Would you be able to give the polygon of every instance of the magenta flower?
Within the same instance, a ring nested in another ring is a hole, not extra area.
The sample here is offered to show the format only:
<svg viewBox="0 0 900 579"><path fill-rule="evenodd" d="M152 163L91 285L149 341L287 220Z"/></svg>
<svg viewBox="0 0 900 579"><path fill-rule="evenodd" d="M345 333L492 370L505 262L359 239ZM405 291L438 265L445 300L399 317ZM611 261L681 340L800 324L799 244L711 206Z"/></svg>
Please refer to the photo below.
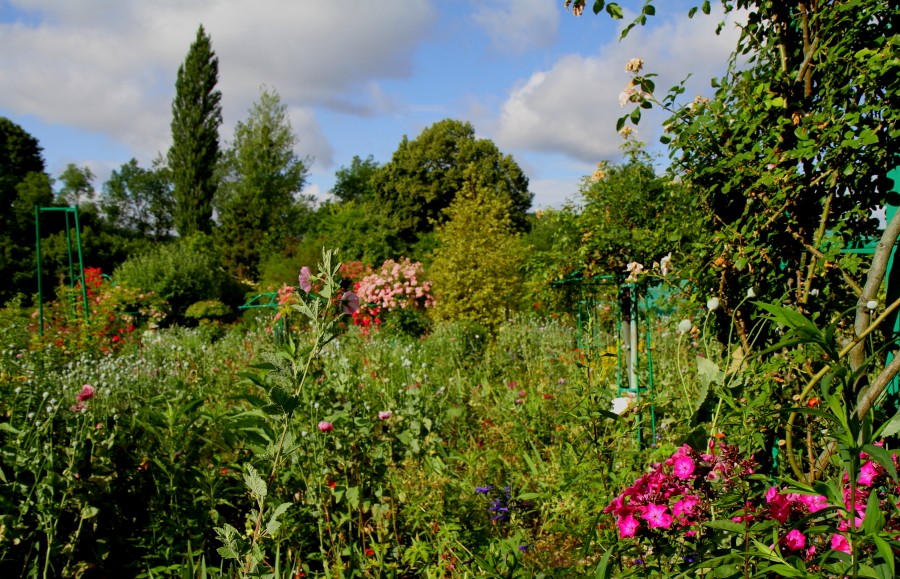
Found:
<svg viewBox="0 0 900 579"><path fill-rule="evenodd" d="M381 420L387 420L391 418L393 414L392 411L388 410L386 411L379 411L378 414L378 418Z"/></svg>
<svg viewBox="0 0 900 579"><path fill-rule="evenodd" d="M346 291L341 298L341 303L343 307L343 311L348 315L352 315L359 309L360 301L358 295L351 291Z"/></svg>
<svg viewBox="0 0 900 579"><path fill-rule="evenodd" d="M831 549L836 551L840 551L848 554L851 552L849 543L847 539L844 535L838 534L833 534L831 538Z"/></svg>
<svg viewBox="0 0 900 579"><path fill-rule="evenodd" d="M307 293L311 292L312 287L310 279L311 275L310 269L306 266L302 266L298 279L299 285L302 290Z"/></svg>
<svg viewBox="0 0 900 579"><path fill-rule="evenodd" d="M668 513L668 507L665 505L650 504L643 507L641 514L641 517L647 521L649 529L658 528L669 528L673 521L672 515Z"/></svg>
<svg viewBox="0 0 900 579"><path fill-rule="evenodd" d="M862 466L858 479L858 483L867 486L871 486L874 480L879 474L873 462L871 460Z"/></svg>
<svg viewBox="0 0 900 579"><path fill-rule="evenodd" d="M70 409L73 412L79 412L85 409L86 409L86 405L82 402L80 402L75 405L71 406Z"/></svg>
<svg viewBox="0 0 900 579"><path fill-rule="evenodd" d="M806 545L806 538L799 530L793 529L782 539L782 543L789 549L796 551L802 550Z"/></svg>
<svg viewBox="0 0 900 579"><path fill-rule="evenodd" d="M620 538L627 538L634 537L640 522L630 513L617 519L617 525L619 529Z"/></svg>
<svg viewBox="0 0 900 579"><path fill-rule="evenodd" d="M694 462L689 456L681 456L674 459L673 473L679 478L685 480L691 478L695 467Z"/></svg>
<svg viewBox="0 0 900 579"><path fill-rule="evenodd" d="M673 514L675 517L688 516L692 515L695 508L699 502L698 497L689 495L682 498L675 503L673 507Z"/></svg>
<svg viewBox="0 0 900 579"><path fill-rule="evenodd" d="M95 392L95 388L89 384L85 384L82 389L80 393L75 397L78 402L82 402L86 401L90 399L94 396Z"/></svg>
<svg viewBox="0 0 900 579"><path fill-rule="evenodd" d="M332 423L328 421L320 421L317 426L320 431L324 433L333 431L334 427Z"/></svg>

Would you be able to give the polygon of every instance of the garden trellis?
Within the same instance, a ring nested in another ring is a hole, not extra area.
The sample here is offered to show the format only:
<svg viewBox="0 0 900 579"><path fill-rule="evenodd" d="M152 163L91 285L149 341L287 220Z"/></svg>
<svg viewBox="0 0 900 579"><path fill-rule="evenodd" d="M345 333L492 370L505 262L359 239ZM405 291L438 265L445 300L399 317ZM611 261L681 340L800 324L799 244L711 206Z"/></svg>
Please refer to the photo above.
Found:
<svg viewBox="0 0 900 579"><path fill-rule="evenodd" d="M70 284L74 287L77 279L83 278L84 264L78 212L77 206L67 207L43 207L35 206L36 258L38 296L39 335L43 336L44 327L42 281L40 218L42 213L49 212L62 212L65 217L65 226L69 271ZM70 214L74 220L74 224L79 276L75 275L74 269ZM86 284L81 283L81 295L85 319L89 316L88 302Z"/></svg>
<svg viewBox="0 0 900 579"><path fill-rule="evenodd" d="M607 275L591 276L576 272L553 283L555 287L575 287L578 295L576 314L576 346L586 358L589 384L591 380L590 371L594 367L601 371L609 365L605 362L612 357L615 361L616 391L618 397L633 397L638 408L643 409L641 397L653 391L653 367L651 334L647 318L653 309L647 289L637 284L620 282L620 277ZM654 404L647 404L651 441L656 437L656 418ZM643 443L644 413L639 409L636 419L635 432L639 444ZM607 288L608 299L600 298L603 288Z"/></svg>

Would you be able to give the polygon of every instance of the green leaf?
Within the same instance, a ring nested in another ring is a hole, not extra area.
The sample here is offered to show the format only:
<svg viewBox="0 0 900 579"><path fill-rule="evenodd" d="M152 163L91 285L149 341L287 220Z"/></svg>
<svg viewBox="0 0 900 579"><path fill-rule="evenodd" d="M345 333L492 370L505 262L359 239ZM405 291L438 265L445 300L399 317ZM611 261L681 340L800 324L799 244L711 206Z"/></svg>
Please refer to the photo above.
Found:
<svg viewBox="0 0 900 579"><path fill-rule="evenodd" d="M865 535L870 537L875 535L882 530L885 524L885 519L880 507L880 501L877 493L873 492L869 495L863 523L862 530Z"/></svg>
<svg viewBox="0 0 900 579"><path fill-rule="evenodd" d="M247 485L251 492L261 504L267 494L267 486L265 482L254 467L250 463L247 466L247 471L244 475L245 484Z"/></svg>
<svg viewBox="0 0 900 579"><path fill-rule="evenodd" d="M622 130L624 128L627 117L627 115L622 117L621 117L617 120L616 127L616 131L618 132Z"/></svg>
<svg viewBox="0 0 900 579"><path fill-rule="evenodd" d="M702 10L704 14L709 15L711 11L710 1L708 0L704 0L701 9Z"/></svg>
<svg viewBox="0 0 900 579"><path fill-rule="evenodd" d="M623 19L623 12L620 6L616 3L609 3L606 7L607 13L614 19Z"/></svg>
<svg viewBox="0 0 900 579"><path fill-rule="evenodd" d="M693 18L697 11L698 10L697 7L691 7L688 12L688 16L689 18Z"/></svg>
<svg viewBox="0 0 900 579"><path fill-rule="evenodd" d="M884 539L881 536L875 535L871 538L875 544L879 554L884 561L884 564L889 572L885 577L896 577L896 562L892 546Z"/></svg>
<svg viewBox="0 0 900 579"><path fill-rule="evenodd" d="M725 374L714 362L705 357L697 356L696 359L698 378L702 384L708 387L711 384L715 383L717 384L723 381Z"/></svg>
<svg viewBox="0 0 900 579"><path fill-rule="evenodd" d="M357 509L359 506L359 495L360 497L359 487L353 486L355 487L349 487L346 491L346 498L349 504L352 509Z"/></svg>
<svg viewBox="0 0 900 579"><path fill-rule="evenodd" d="M743 534L745 531L745 525L736 522L723 520L716 520L714 521L706 521L702 523L703 526L715 529L728 531L734 533Z"/></svg>
<svg viewBox="0 0 900 579"><path fill-rule="evenodd" d="M609 566L609 560L613 550L611 546L605 552L595 570L594 579L608 579L612 570Z"/></svg>
<svg viewBox="0 0 900 579"><path fill-rule="evenodd" d="M648 3L643 8L642 13L646 15L652 16L656 14L655 8L653 5Z"/></svg>
<svg viewBox="0 0 900 579"><path fill-rule="evenodd" d="M600 13L603 9L605 4L605 0L595 0L593 7L593 11L595 15Z"/></svg>
<svg viewBox="0 0 900 579"><path fill-rule="evenodd" d="M886 423L882 426L877 436L882 438L886 438L892 436L898 432L900 432L900 412L898 412Z"/></svg>

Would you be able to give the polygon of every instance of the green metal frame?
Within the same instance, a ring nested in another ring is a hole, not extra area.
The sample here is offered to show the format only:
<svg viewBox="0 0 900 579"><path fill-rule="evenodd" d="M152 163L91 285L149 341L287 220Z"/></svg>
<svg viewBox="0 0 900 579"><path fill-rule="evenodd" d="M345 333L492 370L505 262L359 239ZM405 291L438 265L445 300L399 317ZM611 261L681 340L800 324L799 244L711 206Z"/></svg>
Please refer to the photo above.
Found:
<svg viewBox="0 0 900 579"><path fill-rule="evenodd" d="M43 207L35 206L36 257L37 281L38 289L39 335L43 336L44 325L41 250L40 217L42 213L48 212L63 213L65 217L66 227L66 238L69 267L69 280L73 287L77 279L83 277L84 265L78 211L77 206L69 207ZM79 272L79 276L75 276L74 269L72 246L70 214L74 219L74 224ZM81 290L85 319L89 319L89 311L86 285L82 282Z"/></svg>
<svg viewBox="0 0 900 579"><path fill-rule="evenodd" d="M264 309L276 310L279 305L277 292L264 292L255 295L248 299L246 303L238 307L239 310ZM283 317L277 321L275 328L275 334L277 340L283 339L287 334L288 327L285 322L285 318Z"/></svg>
<svg viewBox="0 0 900 579"><path fill-rule="evenodd" d="M653 390L653 368L651 332L647 320L651 307L648 294L635 284L620 284L621 277L607 275L586 277L577 272L553 283L554 287L577 285L581 290L582 297L577 301L576 322L576 346L589 356L596 355L600 348L600 329L595 317L596 308L607 306L615 310L616 357L616 378L617 396L633 393L639 403L641 395ZM594 287L616 286L616 300L596 300ZM656 430L655 407L651 402L649 406L651 438L655 440ZM636 435L639 444L643 444L643 415L639 413L637 417ZM641 326L646 353L645 360L641 359L638 344L641 340L639 336ZM635 297L628 300L628 312L623 311L623 295L624 291ZM638 375L644 364L647 377L643 384ZM606 355L604 347L598 356ZM627 329L625 323L626 317L629 321ZM625 344L627 338L630 344Z"/></svg>

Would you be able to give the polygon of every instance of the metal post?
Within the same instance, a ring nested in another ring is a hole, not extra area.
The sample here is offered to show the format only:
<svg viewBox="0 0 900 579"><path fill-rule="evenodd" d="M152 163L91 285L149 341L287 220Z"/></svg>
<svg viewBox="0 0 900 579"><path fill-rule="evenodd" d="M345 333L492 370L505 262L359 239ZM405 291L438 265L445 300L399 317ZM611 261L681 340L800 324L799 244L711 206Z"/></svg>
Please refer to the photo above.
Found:
<svg viewBox="0 0 900 579"><path fill-rule="evenodd" d="M38 305L39 315L39 336L43 336L44 323L43 318L42 280L41 261L41 241L39 220L40 209L36 204L34 208L35 212L36 249L36 261L37 275L38 295L39 307Z"/></svg>
<svg viewBox="0 0 900 579"><path fill-rule="evenodd" d="M75 223L76 239L78 255L79 267L82 281L81 286L81 290L84 308L85 321L89 320L89 308L87 294L84 263L82 249L82 245L80 235L80 230L77 204L73 209Z"/></svg>

